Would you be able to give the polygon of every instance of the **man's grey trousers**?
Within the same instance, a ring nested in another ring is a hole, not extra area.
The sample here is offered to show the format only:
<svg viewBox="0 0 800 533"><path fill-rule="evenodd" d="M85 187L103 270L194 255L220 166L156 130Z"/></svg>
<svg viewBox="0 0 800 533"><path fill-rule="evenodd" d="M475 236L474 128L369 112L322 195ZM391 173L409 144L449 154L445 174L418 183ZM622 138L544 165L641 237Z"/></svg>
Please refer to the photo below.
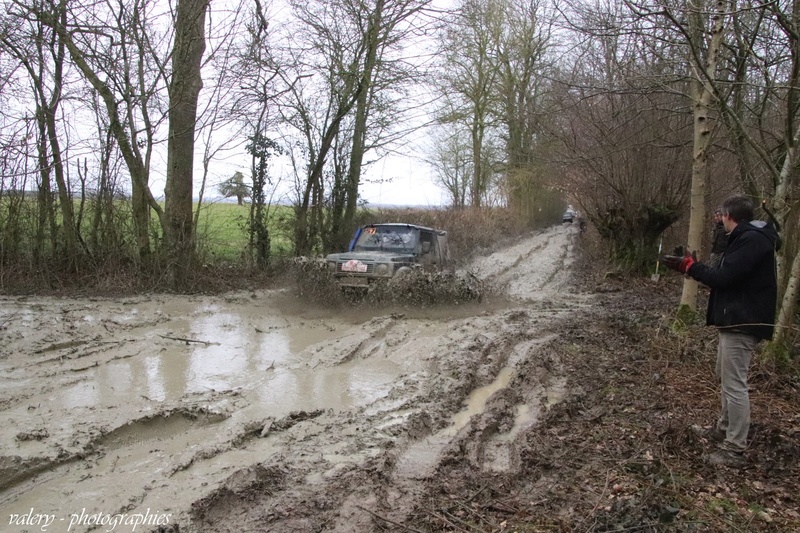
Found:
<svg viewBox="0 0 800 533"><path fill-rule="evenodd" d="M716 374L721 383L721 413L717 425L719 429L726 432L726 440L721 444L721 448L734 452L743 452L746 448L746 444L750 423L750 406L748 388L748 374L751 358L759 342L757 338L751 335L730 330L720 329L716 368Z"/></svg>

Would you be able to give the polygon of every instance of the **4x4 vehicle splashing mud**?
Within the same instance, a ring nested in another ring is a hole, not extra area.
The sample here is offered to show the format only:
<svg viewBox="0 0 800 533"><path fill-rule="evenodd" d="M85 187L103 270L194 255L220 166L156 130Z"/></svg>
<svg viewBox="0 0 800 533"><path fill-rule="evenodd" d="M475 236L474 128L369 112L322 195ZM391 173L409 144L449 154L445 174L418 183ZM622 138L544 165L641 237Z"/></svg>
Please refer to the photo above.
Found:
<svg viewBox="0 0 800 533"><path fill-rule="evenodd" d="M348 252L331 254L326 257L326 261L339 285L343 287L355 287L367 289L375 282L390 280L418 268L434 271L444 271L451 267L447 237L447 232L417 225L397 223L369 225L359 228L352 239Z"/></svg>

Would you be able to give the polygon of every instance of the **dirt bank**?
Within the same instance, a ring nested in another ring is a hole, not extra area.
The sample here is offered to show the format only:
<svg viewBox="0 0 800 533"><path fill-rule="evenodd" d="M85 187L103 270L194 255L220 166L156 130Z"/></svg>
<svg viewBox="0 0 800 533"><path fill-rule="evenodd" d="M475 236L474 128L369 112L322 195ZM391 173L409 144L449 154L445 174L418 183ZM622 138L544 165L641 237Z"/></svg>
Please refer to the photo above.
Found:
<svg viewBox="0 0 800 533"><path fill-rule="evenodd" d="M582 237L567 225L540 232L467 266L467 270L496 287L501 297L470 304L421 307L310 301L287 290L246 292L216 297L145 296L123 299L0 298L0 405L5 422L0 443L0 514L4 531L299 531L530 531L653 530L678 524L686 530L753 530L798 525L790 512L797 494L796 418L771 416L756 437L752 459L758 472L756 476L709 470L700 458L704 443L692 439L685 425L714 412L713 385L708 377L696 378L713 338L699 329L699 345L689 348L659 329L677 287L669 281L642 287L593 275L577 257ZM786 401L796 398L790 384L781 384ZM690 393L698 402L682 401Z"/></svg>

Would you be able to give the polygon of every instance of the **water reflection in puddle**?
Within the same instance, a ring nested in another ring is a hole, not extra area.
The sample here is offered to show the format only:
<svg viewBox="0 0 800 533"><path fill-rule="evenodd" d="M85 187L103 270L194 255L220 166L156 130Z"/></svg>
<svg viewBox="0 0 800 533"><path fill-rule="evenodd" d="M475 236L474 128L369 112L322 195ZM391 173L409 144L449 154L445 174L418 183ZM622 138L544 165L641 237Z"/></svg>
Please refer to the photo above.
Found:
<svg viewBox="0 0 800 533"><path fill-rule="evenodd" d="M186 395L241 389L249 400L264 407L266 416L285 414L292 410L329 408L342 409L366 404L386 394L401 370L390 360L370 358L329 367L309 368L304 364L311 351L305 349L320 343L329 343L352 326L337 327L317 321L301 321L295 326L280 316L253 317L230 312L216 305L197 307L190 315L169 321L160 328L151 326L142 329L140 334L156 341L149 343L153 352L114 360L87 371L89 379L59 390L50 399L53 404L68 408L87 408L115 406L146 401L177 401ZM137 311L133 308L128 315L136 317Z"/></svg>

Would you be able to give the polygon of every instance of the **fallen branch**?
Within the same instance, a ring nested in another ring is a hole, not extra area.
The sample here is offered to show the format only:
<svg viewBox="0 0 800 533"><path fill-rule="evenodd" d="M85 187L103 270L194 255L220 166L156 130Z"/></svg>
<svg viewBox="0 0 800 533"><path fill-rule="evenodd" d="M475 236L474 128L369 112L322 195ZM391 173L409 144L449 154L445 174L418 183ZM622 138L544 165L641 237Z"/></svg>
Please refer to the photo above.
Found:
<svg viewBox="0 0 800 533"><path fill-rule="evenodd" d="M219 343L212 342L200 340L169 336L165 335L159 335L159 337L166 339L179 341L184 342L188 345L192 343L202 344L207 346L214 345L219 345Z"/></svg>

